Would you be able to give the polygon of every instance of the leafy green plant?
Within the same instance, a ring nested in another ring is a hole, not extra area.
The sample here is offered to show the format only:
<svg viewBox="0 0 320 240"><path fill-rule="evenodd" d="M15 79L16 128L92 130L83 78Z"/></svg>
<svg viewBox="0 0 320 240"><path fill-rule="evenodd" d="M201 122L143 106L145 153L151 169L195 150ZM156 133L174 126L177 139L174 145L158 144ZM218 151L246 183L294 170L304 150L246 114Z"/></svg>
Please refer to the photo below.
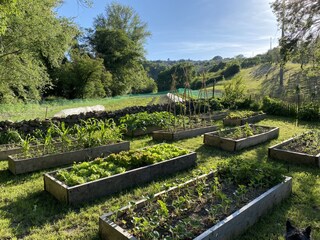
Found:
<svg viewBox="0 0 320 240"><path fill-rule="evenodd" d="M57 125L53 124L50 126L45 134L37 134L44 139L40 139L40 140L30 136L29 135L27 139L23 139L22 144L29 147L24 147L24 151L23 156L17 155L14 156L21 157L32 157L41 156L47 154L70 151L86 148L94 147L104 145L121 141L122 137L123 128L117 126L113 120L111 119L105 121L101 120L93 119L88 119L90 120L80 122L82 123L71 128L66 127L64 123ZM30 146L31 142L34 146L35 145L43 144L43 148L31 150Z"/></svg>
<svg viewBox="0 0 320 240"><path fill-rule="evenodd" d="M91 181L101 178L124 172L131 169L159 162L166 160L189 153L189 151L176 147L170 144L161 144L153 146L138 150L124 151L116 154L114 153L104 158L98 158L93 161L74 164L71 169L67 170L59 170L56 177L60 180L64 182L69 186L80 184Z"/></svg>
<svg viewBox="0 0 320 240"><path fill-rule="evenodd" d="M5 131L0 131L0 144L10 144L19 143L21 138L21 136L18 131L11 129L9 129Z"/></svg>
<svg viewBox="0 0 320 240"><path fill-rule="evenodd" d="M168 112L162 111L164 112L156 112L150 113L146 112L142 112L134 114L127 114L123 117L120 118L120 123L124 125L127 129L129 131L133 131L137 129L141 129L144 130L148 127L153 126L164 127L168 125L171 125L175 118L173 114Z"/></svg>
<svg viewBox="0 0 320 240"><path fill-rule="evenodd" d="M261 111L257 112L246 110L248 111L236 111L230 112L226 118L227 119L239 119L246 118L260 114L264 113Z"/></svg>
<svg viewBox="0 0 320 240"><path fill-rule="evenodd" d="M31 155L30 154L30 150L31 144L34 140L34 137L30 135L27 135L23 140L21 137L21 144L23 151L23 153L27 156Z"/></svg>
<svg viewBox="0 0 320 240"><path fill-rule="evenodd" d="M217 173L206 178L201 178L185 185L181 185L173 190L169 191L157 196L152 199L148 199L146 204L138 207L131 205L130 210L121 210L113 220L118 224L129 231L138 239L170 239L191 239L235 210L234 206L242 207L250 194L250 199L254 198L261 193L257 188L267 189L283 180L281 172L276 170L267 164L253 163L249 161L245 161L242 165L239 160L234 159L229 163L224 163L219 165ZM129 226L131 221L134 227ZM237 189L233 192L229 189ZM151 238L150 233L154 234Z"/></svg>
<svg viewBox="0 0 320 240"><path fill-rule="evenodd" d="M263 111L267 113L267 114L278 115L276 116L296 117L297 115L297 106L294 104L289 103L276 99L271 98L269 97L265 97L263 100L263 105L262 107Z"/></svg>
<svg viewBox="0 0 320 240"><path fill-rule="evenodd" d="M222 130L218 131L217 135L221 137L227 138L236 139L244 138L259 134L270 130L261 126L251 125L250 126L247 122L244 126L240 126L229 129Z"/></svg>
<svg viewBox="0 0 320 240"><path fill-rule="evenodd" d="M225 179L229 179L233 182L239 186L240 185L255 187L270 187L282 181L284 179L283 174L285 170L278 167L275 167L268 163L262 162L251 162L238 158L232 158L228 164L224 163L220 163L217 168L218 173L219 177Z"/></svg>

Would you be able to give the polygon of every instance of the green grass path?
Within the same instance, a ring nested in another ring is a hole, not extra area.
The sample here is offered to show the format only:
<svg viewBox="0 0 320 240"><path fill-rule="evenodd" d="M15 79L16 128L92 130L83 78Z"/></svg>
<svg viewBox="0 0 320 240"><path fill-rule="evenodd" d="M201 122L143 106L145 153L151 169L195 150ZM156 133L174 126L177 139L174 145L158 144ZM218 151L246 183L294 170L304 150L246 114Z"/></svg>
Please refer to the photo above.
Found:
<svg viewBox="0 0 320 240"><path fill-rule="evenodd" d="M216 167L219 162L227 161L236 156L252 161L267 161L267 148L292 136L313 128L319 128L320 124L307 124L301 123L297 127L294 120L276 117L269 117L260 124L280 127L280 135L278 139L269 142L237 153L231 153L204 146L200 137L174 142L177 146L196 151L198 155L198 165L195 169L175 175L169 178L160 180L108 197L101 198L89 203L76 207L72 207L64 205L55 200L51 195L43 190L43 171L19 176L14 176L8 171L6 162L0 162L0 239L63 239L98 239L98 220L100 215L126 205L131 201L137 200L147 193L152 194L164 189L169 185L177 182L181 182L181 178L189 179L201 172L207 172ZM239 239L244 240L249 240L257 239L261 240L282 239L285 231L285 222L288 217L300 227L312 226L313 239L320 239L320 172L318 168L289 165L272 161L275 166L281 165L288 169L287 175L293 177L293 193L290 199L281 204L266 215ZM132 148L138 148L149 145L155 144L149 136L134 139L131 144Z"/></svg>

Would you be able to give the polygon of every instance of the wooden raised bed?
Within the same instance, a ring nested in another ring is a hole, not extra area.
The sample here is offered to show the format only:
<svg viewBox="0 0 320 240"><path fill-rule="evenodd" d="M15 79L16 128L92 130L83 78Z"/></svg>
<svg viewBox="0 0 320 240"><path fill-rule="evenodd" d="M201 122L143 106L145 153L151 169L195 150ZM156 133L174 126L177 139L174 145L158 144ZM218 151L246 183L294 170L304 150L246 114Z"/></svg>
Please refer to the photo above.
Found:
<svg viewBox="0 0 320 240"><path fill-rule="evenodd" d="M155 180L155 179L187 169L196 165L196 159L197 157L195 152L191 152L191 153L157 163L150 165L130 170L120 174L118 174L82 184L70 187L55 178L57 171L55 171L44 174L44 189L61 202L69 204L76 204L91 200L93 200L103 196L107 196L123 190L132 187Z"/></svg>
<svg viewBox="0 0 320 240"><path fill-rule="evenodd" d="M256 145L278 137L279 133L279 128L277 127L259 126L264 128L268 130L269 131L259 134L258 134L248 137L235 140L230 138L220 137L218 131L204 134L204 144L211 146L217 147L227 151L236 151ZM229 129L224 130L222 130L227 132L234 131L234 128Z"/></svg>
<svg viewBox="0 0 320 240"><path fill-rule="evenodd" d="M229 111L215 111L210 114L206 113L204 114L200 114L200 116L196 116L193 118L199 118L206 121L212 120L216 120L215 121L224 119L229 113Z"/></svg>
<svg viewBox="0 0 320 240"><path fill-rule="evenodd" d="M229 240L234 239L241 234L258 221L261 216L285 199L289 197L292 191L292 177L286 177L286 179L281 183L273 187L238 210L199 235L193 240L207 240L211 239L218 240ZM99 234L101 239L134 240L137 239L128 232L109 219L115 213L111 212L103 215L99 219ZM166 194L170 191L180 190L182 186L185 186L201 178L207 177L210 174L204 175L187 182L178 187L174 187L166 191L164 191L154 195L155 200L156 199L163 194ZM149 200L144 199L136 203L138 208L143 207ZM117 213L117 216L123 212L132 206L126 206Z"/></svg>
<svg viewBox="0 0 320 240"><path fill-rule="evenodd" d="M173 132L165 130L154 131L152 134L153 141L154 140L162 141L164 140L171 141L183 139L190 138L201 135L208 132L214 131L218 129L218 127L214 125L215 126L209 126L196 128L190 129L177 129L179 130Z"/></svg>
<svg viewBox="0 0 320 240"><path fill-rule="evenodd" d="M300 136L294 137L268 148L268 157L275 160L280 160L285 161L290 163L294 163L307 165L311 165L315 166L320 167L320 153L316 155L312 155L298 152L282 149L279 148L281 147L289 144L296 139L302 136L301 134Z"/></svg>
<svg viewBox="0 0 320 240"><path fill-rule="evenodd" d="M139 136L150 134L154 131L160 130L163 128L156 126L152 126L148 127L144 130L140 129L130 130L125 133L126 136L134 137Z"/></svg>
<svg viewBox="0 0 320 240"><path fill-rule="evenodd" d="M12 146L12 144L4 144L6 145L1 145L3 149L3 150L0 151L0 161L2 161L7 160L9 155L19 154L20 153L23 151L23 148L18 146ZM33 146L29 147L32 148L33 148Z"/></svg>
<svg viewBox="0 0 320 240"><path fill-rule="evenodd" d="M260 121L266 118L266 114L264 113L262 114L255 115L245 118L241 118L227 119L223 119L223 123L224 125L233 126L239 126L243 125L247 123L255 123Z"/></svg>
<svg viewBox="0 0 320 240"><path fill-rule="evenodd" d="M25 159L16 159L12 157L14 156L9 156L8 161L8 166L10 171L14 174L19 174L31 172L39 170L61 166L71 164L75 162L80 162L88 160L91 158L95 158L103 155L105 156L111 153L117 153L121 151L130 150L130 142L125 141L117 143L90 148L89 148L68 152L46 155L38 157Z"/></svg>
<svg viewBox="0 0 320 240"><path fill-rule="evenodd" d="M19 146L15 146L11 147L9 147L13 145L11 144L0 145L3 149L4 150L0 150L0 161L8 160L8 156L18 154L23 152L23 148ZM30 150L40 149L44 147L44 145L42 144L38 145L32 145L30 146ZM53 145L58 147L62 145L62 143L60 142L55 142L57 143L53 143Z"/></svg>

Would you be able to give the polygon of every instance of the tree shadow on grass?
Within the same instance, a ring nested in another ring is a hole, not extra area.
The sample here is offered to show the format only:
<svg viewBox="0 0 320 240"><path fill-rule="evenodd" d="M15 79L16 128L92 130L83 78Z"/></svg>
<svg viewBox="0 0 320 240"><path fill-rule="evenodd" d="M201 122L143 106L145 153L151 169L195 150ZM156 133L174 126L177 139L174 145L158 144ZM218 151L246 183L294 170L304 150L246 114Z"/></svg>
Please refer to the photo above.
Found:
<svg viewBox="0 0 320 240"><path fill-rule="evenodd" d="M16 199L2 207L0 209L4 214L4 218L11 219L11 227L16 237L20 239L24 237L29 234L31 229L35 227L40 228L44 225L48 223L52 223L64 217L67 212L70 211L70 207L57 201L48 193L44 191L38 191Z"/></svg>
<svg viewBox="0 0 320 240"><path fill-rule="evenodd" d="M232 157L238 154L238 152L230 152L211 146L210 146L203 144L203 145L196 149L195 150L196 154L197 153L199 163L204 162L209 158L212 157L224 159Z"/></svg>
<svg viewBox="0 0 320 240"><path fill-rule="evenodd" d="M4 170L0 170L0 184L3 184L7 186L10 185L14 184L15 185L25 182L26 180L29 181L34 179L39 178L39 173L35 173L31 174L30 173L15 175L12 173L7 169L2 169Z"/></svg>

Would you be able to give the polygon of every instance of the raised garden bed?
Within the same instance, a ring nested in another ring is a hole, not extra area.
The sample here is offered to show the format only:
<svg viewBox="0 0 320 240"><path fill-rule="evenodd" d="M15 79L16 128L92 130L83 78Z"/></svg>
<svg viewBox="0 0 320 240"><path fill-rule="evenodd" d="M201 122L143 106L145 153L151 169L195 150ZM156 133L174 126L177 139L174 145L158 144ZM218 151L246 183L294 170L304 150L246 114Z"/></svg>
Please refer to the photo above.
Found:
<svg viewBox="0 0 320 240"><path fill-rule="evenodd" d="M117 239L121 240L130 239L162 239L166 238L171 239L206 239L225 240L234 239L259 220L258 219L275 205L279 203L290 195L292 191L292 179L288 177L275 183L270 183L270 188L263 184L264 187L251 186L247 188L244 181L239 186L239 181L232 182L224 181L217 177L215 173L209 173L186 182L180 185L158 193L154 195L152 199L143 199L134 204L125 207L116 212L107 213L99 218L99 232L101 239ZM272 172L268 172L272 177ZM264 176L270 180L270 177Z"/></svg>
<svg viewBox="0 0 320 240"><path fill-rule="evenodd" d="M142 157L147 155L141 155L141 150L132 150L128 152L123 152L119 154L112 154L105 159L95 160L92 164L102 164L106 165L111 164L116 171L109 175L95 180L74 185L72 184L67 185L65 181L60 180L66 173L70 173L74 168L74 166L69 168L44 174L44 186L45 190L52 194L55 198L62 202L69 204L76 204L95 199L100 197L109 195L137 185L149 182L158 178L178 172L186 169L195 166L196 162L196 153L185 150L166 144L161 144L146 148L149 151L153 152L151 157L143 160L137 160L139 155ZM121 164L125 161L125 165L118 166L114 167L115 163ZM70 175L76 181L78 181L79 177ZM179 154L179 156L168 158L165 156L171 156ZM167 158L163 160L155 159L157 158ZM150 153L144 153L149 156L150 156ZM168 149L164 151L162 148ZM119 159L116 161L112 160L114 159Z"/></svg>
<svg viewBox="0 0 320 240"><path fill-rule="evenodd" d="M165 125L170 125L173 120L174 122L174 116L172 113L163 111L164 112L156 112L150 113L146 112L142 112L134 114L128 114L120 118L120 123L125 126L126 130L125 135L133 137L138 136L149 134L153 132L154 131L162 129L162 127L167 126Z"/></svg>
<svg viewBox="0 0 320 240"><path fill-rule="evenodd" d="M221 131L217 131L204 134L204 144L220 148L224 150L231 151L236 151L256 145L278 137L279 133L279 127L274 127L262 126L247 124L248 125L240 126L235 128L227 129Z"/></svg>
<svg viewBox="0 0 320 240"><path fill-rule="evenodd" d="M273 146L268 149L268 155L271 159L280 160L292 163L302 164L315 166L320 167L320 132L316 131L314 132L310 132L302 134L302 135L291 138Z"/></svg>
<svg viewBox="0 0 320 240"><path fill-rule="evenodd" d="M0 150L0 161L8 160L9 159L9 155L14 155L19 154L23 152L23 147L17 144L4 144L6 145L1 145ZM38 144L40 145L30 145L30 150L40 150L45 147L44 146L43 144ZM53 143L54 146L59 147L64 143L58 142L55 143Z"/></svg>
<svg viewBox="0 0 320 240"><path fill-rule="evenodd" d="M156 126L150 126L143 129L137 129L133 130L129 130L124 134L127 136L133 137L147 135L145 134L150 134L154 131L160 130L163 128Z"/></svg>
<svg viewBox="0 0 320 240"><path fill-rule="evenodd" d="M215 126L210 125L212 126L207 126L199 127L188 129L189 128L183 129L177 129L172 131L164 130L154 131L152 134L152 136L153 140L164 141L162 140L171 141L183 139L190 138L201 135L208 132L214 131L218 129L218 127L214 125Z"/></svg>
<svg viewBox="0 0 320 240"><path fill-rule="evenodd" d="M229 113L229 111L215 111L210 114L206 113L200 114L199 116L195 116L195 118L200 118L201 120L210 121L208 120L213 120L215 121L224 119Z"/></svg>
<svg viewBox="0 0 320 240"><path fill-rule="evenodd" d="M0 161L2 161L7 160L9 155L21 153L22 151L22 147L16 144L3 144L5 145L1 145L0 154Z"/></svg>
<svg viewBox="0 0 320 240"><path fill-rule="evenodd" d="M266 118L266 114L264 113L248 111L244 111L242 112L240 111L235 113L231 113L224 119L223 120L223 124L229 126L239 126L243 125L247 123L255 123L260 121Z"/></svg>
<svg viewBox="0 0 320 240"><path fill-rule="evenodd" d="M115 143L96 147L88 148L67 152L53 154L36 157L30 158L26 158L20 159L13 156L8 156L8 167L10 171L14 174L19 174L37 171L37 170L41 170L71 164L75 162L79 162L86 161L92 158L109 155L111 153L116 153L130 149L130 144L127 140L123 142Z"/></svg>

